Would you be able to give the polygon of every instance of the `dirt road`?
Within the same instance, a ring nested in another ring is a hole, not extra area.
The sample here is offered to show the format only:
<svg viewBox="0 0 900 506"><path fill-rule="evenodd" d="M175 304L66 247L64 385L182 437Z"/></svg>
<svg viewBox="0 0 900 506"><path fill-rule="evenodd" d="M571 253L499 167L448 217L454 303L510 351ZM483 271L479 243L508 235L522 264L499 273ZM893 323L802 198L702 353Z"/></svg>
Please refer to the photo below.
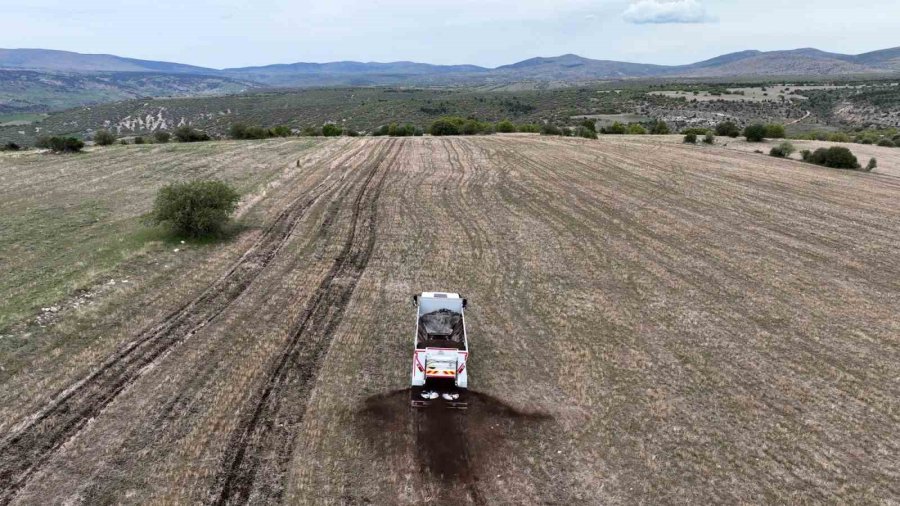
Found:
<svg viewBox="0 0 900 506"><path fill-rule="evenodd" d="M894 428L900 423L900 323L900 182L891 169L871 174L826 169L735 150L626 138L595 141L524 136L492 136L479 138L345 139L293 146L290 141L221 144L230 157L282 157L246 199L247 228L222 246L146 246L94 277L131 280L127 288L96 292L92 306L63 311L53 320L18 319L0 331L0 366L9 366L0 394L0 504L79 503L335 504L685 502L888 502L900 499L900 440ZM430 289L460 290L469 300L473 408L464 417L408 411L406 399L413 312L408 295ZM0 159L0 196L20 195L20 212L38 203L50 182L40 178L41 192L5 176L26 167L38 174L64 161L81 171L78 159L46 157L34 160ZM121 173L116 150L82 159L109 185L118 177L137 188L153 167ZM216 156L225 178L240 177L223 153L196 152L198 166ZM145 213L152 192L147 190L114 216ZM173 147L130 151L133 160L168 156Z"/></svg>

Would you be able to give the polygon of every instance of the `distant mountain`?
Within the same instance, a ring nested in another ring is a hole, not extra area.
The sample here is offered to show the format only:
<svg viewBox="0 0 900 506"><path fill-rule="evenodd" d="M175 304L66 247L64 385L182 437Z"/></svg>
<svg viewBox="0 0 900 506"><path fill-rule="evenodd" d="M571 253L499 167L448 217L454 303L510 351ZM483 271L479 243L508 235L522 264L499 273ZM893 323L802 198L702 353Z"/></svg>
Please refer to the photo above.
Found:
<svg viewBox="0 0 900 506"><path fill-rule="evenodd" d="M33 101L26 100L28 110L54 109L68 103L79 105L142 95L163 96L227 93L252 87L301 87L399 85L470 85L528 83L548 83L566 85L601 80L637 78L713 78L765 76L835 76L900 73L900 47L853 55L826 52L812 48L765 52L751 50L727 54L692 64L673 66L591 59L572 54L550 57L537 57L491 69L472 65L437 65L405 61L384 63L346 61L326 63L297 63L238 68L214 69L168 62L142 60L102 54L88 54L42 49L0 49L0 96L13 97L5 103L0 100L0 110L16 110L18 105L16 94L33 83L39 89L47 88L55 100L40 102L44 92L32 93ZM46 73L43 79L31 74L19 83L12 78L11 71ZM123 76L141 74L147 77L129 79ZM195 81L186 80L185 76L204 77ZM67 101L66 92L72 92L72 101ZM183 76L179 80L163 76Z"/></svg>
<svg viewBox="0 0 900 506"><path fill-rule="evenodd" d="M188 74L218 74L217 70L194 66L175 63L134 59L104 54L84 54L66 51L37 49L0 49L0 69L34 70L60 72L150 72Z"/></svg>

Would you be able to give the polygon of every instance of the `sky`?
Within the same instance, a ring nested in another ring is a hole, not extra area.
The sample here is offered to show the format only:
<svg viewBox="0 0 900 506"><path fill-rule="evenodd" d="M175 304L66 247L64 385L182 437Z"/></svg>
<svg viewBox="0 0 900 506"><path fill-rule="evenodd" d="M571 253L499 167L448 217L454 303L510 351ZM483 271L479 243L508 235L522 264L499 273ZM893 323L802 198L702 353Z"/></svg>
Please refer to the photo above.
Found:
<svg viewBox="0 0 900 506"><path fill-rule="evenodd" d="M853 54L900 45L900 0L868 0L862 4L837 0L406 0L155 0L79 1L63 0L29 0L0 8L0 48L44 48L176 62L218 68L299 62L407 60L440 64L472 64L494 67L533 57L573 53L590 58L662 64L685 64L744 49L774 50L807 47Z"/></svg>

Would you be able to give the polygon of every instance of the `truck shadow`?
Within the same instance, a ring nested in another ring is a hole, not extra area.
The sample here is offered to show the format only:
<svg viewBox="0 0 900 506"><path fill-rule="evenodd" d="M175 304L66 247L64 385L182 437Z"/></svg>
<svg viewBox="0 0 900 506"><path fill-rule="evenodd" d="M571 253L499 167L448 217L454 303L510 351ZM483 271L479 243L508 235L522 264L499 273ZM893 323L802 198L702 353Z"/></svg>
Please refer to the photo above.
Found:
<svg viewBox="0 0 900 506"><path fill-rule="evenodd" d="M425 408L410 408L410 389L403 389L369 397L360 410L358 419L366 437L382 451L404 451L409 449L401 440L412 440L420 474L445 483L463 484L470 488L470 495L477 497L477 481L483 472L490 472L493 459L508 456L508 444L530 428L553 419L546 413L519 410L490 395L468 391L468 410L447 409L442 403L437 402Z"/></svg>

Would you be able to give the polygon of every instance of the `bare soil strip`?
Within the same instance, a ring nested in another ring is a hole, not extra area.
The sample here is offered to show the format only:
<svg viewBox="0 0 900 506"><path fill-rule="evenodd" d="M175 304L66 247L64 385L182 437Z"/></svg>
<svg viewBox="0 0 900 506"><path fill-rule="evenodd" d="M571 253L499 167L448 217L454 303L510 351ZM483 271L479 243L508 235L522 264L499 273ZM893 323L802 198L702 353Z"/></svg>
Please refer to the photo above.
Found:
<svg viewBox="0 0 900 506"><path fill-rule="evenodd" d="M390 154L395 159L399 153L394 142L385 147L365 169L366 177L352 203L351 226L342 250L296 322L288 345L275 362L267 380L258 393L252 397L253 408L231 436L228 450L217 483L223 483L216 504L243 504L251 501L267 503L279 502L283 494L282 480L287 471L293 452L294 430L301 422L306 410L305 400L317 374L332 338L359 279L366 267L376 241L376 210L383 183L393 160L384 163ZM268 461L267 473L258 473L263 457L276 456L275 462ZM345 190L345 196L350 190L349 185ZM327 227L330 219L322 225Z"/></svg>
<svg viewBox="0 0 900 506"><path fill-rule="evenodd" d="M0 504L7 504L17 491L50 455L75 434L141 374L143 370L173 346L188 338L218 316L235 300L239 297L272 260L290 237L295 225L311 205L338 185L339 179L335 177L322 182L308 194L300 196L281 212L251 249L218 280L197 298L171 314L160 324L148 330L108 360L90 375L66 390L48 406L21 424L0 446Z"/></svg>

